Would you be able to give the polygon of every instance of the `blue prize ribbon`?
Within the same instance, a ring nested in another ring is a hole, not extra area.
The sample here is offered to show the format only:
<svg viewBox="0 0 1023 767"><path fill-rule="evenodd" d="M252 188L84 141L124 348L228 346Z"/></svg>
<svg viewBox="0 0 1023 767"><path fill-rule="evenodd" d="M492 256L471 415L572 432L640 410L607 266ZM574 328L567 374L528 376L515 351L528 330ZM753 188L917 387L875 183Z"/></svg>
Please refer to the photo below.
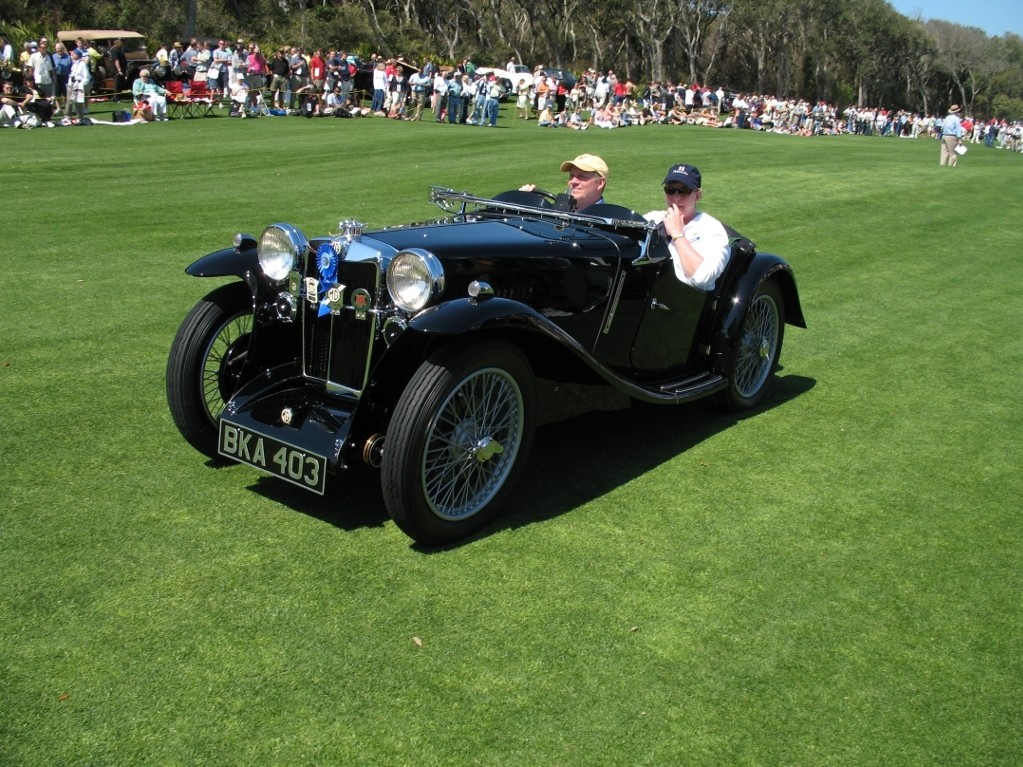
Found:
<svg viewBox="0 0 1023 767"><path fill-rule="evenodd" d="M331 243L322 243L316 252L317 268L321 278L321 284L325 283L332 286L336 281L339 259L339 257Z"/></svg>

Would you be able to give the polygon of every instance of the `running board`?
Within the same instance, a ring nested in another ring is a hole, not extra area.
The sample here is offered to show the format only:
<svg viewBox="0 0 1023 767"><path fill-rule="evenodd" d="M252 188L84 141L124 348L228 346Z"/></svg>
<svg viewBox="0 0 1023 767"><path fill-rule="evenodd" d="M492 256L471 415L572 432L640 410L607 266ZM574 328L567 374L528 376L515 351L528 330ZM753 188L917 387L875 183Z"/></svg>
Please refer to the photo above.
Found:
<svg viewBox="0 0 1023 767"><path fill-rule="evenodd" d="M726 378L720 374L702 373L697 375L677 381L663 383L659 385L659 390L664 394L683 399L693 398L719 390L725 386Z"/></svg>

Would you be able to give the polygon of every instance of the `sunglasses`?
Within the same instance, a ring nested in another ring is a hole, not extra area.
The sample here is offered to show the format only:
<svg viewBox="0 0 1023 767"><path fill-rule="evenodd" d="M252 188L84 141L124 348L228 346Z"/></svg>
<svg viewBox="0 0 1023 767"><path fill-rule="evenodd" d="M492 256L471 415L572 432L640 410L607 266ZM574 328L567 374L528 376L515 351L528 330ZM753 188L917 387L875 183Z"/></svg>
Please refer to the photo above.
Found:
<svg viewBox="0 0 1023 767"><path fill-rule="evenodd" d="M665 196L677 196L675 195L686 197L693 193L695 190L687 188L669 187L664 187L663 189Z"/></svg>

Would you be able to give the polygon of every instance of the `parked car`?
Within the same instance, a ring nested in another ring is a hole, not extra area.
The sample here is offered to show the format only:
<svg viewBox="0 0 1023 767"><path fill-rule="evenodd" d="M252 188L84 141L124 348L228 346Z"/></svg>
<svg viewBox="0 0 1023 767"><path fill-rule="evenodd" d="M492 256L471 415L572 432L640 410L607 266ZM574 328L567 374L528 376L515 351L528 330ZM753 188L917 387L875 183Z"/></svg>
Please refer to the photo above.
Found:
<svg viewBox="0 0 1023 767"><path fill-rule="evenodd" d="M347 57L348 62L356 67L356 72L353 78L353 98L358 105L365 99L372 100L374 88L373 86L375 62L363 59L350 53ZM419 72L419 68L398 57L396 64L401 67L406 80L415 72Z"/></svg>
<svg viewBox="0 0 1023 767"><path fill-rule="evenodd" d="M511 492L529 454L537 418L536 380L608 385L645 404L672 405L712 396L727 409L748 410L764 400L778 364L785 324L806 327L792 270L783 258L759 251L736 232L728 265L712 293L695 290L676 279L668 249L655 226L624 207L598 204L579 212L562 210L545 192L511 191L489 198L434 187L430 197L447 215L438 221L366 231L356 222L342 221L340 234L309 238L289 223L272 224L258 237L236 234L234 246L209 254L185 269L190 276L238 278L204 296L185 318L170 349L166 380L169 409L182 436L207 458L245 463L316 494L327 492L327 477L360 462L379 469L384 503L397 525L417 542L437 546L467 537L489 524Z"/></svg>
<svg viewBox="0 0 1023 767"><path fill-rule="evenodd" d="M502 100L514 99L518 92L518 86L520 82L532 83L533 76L529 69L523 65L516 65L515 70L511 71L503 68L483 67L478 67L475 72L489 76L491 74L496 75L501 82L504 92L504 96Z"/></svg>
<svg viewBox="0 0 1023 767"><path fill-rule="evenodd" d="M127 61L126 82L128 88L138 78L138 74L141 70L152 66L154 59L148 55L144 42L144 35L130 30L118 30L104 29L100 30L68 30L58 32L57 38L70 49L74 47L75 42L80 36L93 45L104 56L98 63L93 86L93 94L113 93L115 87L114 78L115 68L109 56L109 49L115 40L120 39L124 41L124 49Z"/></svg>
<svg viewBox="0 0 1023 767"><path fill-rule="evenodd" d="M553 67L549 67L542 70L543 74L548 77L552 77L560 81L564 84L565 88L570 89L574 87L577 81L576 76L570 71L566 69Z"/></svg>

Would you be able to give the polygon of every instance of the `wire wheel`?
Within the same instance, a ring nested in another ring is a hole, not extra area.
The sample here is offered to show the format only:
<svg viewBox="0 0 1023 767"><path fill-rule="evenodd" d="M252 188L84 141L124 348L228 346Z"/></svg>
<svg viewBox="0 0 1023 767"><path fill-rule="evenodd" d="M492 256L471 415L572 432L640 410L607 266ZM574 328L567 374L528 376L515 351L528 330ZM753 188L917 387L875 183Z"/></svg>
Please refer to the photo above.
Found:
<svg viewBox="0 0 1023 767"><path fill-rule="evenodd" d="M482 528L495 516L524 464L531 445L535 414L532 369L519 351L508 344L496 343L440 350L423 363L410 380L394 411L383 451L382 488L389 513L402 530L421 543L436 545L460 539Z"/></svg>
<svg viewBox="0 0 1023 767"><path fill-rule="evenodd" d="M754 395L762 388L773 371L776 359L780 335L779 308L773 297L765 293L757 296L751 305L744 323L735 370L735 385L740 396L749 397Z"/></svg>
<svg viewBox="0 0 1023 767"><path fill-rule="evenodd" d="M521 445L524 422L522 394L515 380L504 370L489 368L471 374L452 391L442 405L428 431L421 473L425 500L433 512L442 519L455 521L473 513L491 500L506 480Z"/></svg>
<svg viewBox="0 0 1023 767"><path fill-rule="evenodd" d="M166 381L168 404L173 419L183 437L196 449L211 458L218 459L217 444L218 419L226 404L241 385L253 327L252 295L244 283L236 282L217 288L201 300L184 319L173 342L168 358Z"/></svg>
<svg viewBox="0 0 1023 767"><path fill-rule="evenodd" d="M773 281L768 281L758 288L747 310L740 333L731 354L729 366L729 384L718 399L727 408L736 411L748 410L759 404L767 393L772 378L777 368L784 335L784 307L778 287Z"/></svg>
<svg viewBox="0 0 1023 767"><path fill-rule="evenodd" d="M202 401L207 415L211 421L217 421L226 403L238 388L241 380L241 372L246 361L253 322L252 312L246 307L245 313L228 319L212 337L202 358L203 365L201 375Z"/></svg>

